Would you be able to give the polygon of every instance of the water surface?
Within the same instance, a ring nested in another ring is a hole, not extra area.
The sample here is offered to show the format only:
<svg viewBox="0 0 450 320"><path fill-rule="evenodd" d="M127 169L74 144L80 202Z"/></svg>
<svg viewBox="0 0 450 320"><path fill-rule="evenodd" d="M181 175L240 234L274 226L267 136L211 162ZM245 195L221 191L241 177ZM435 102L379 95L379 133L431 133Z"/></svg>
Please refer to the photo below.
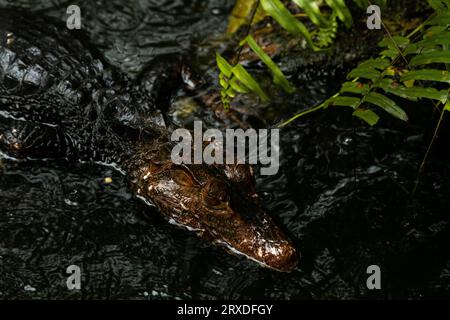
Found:
<svg viewBox="0 0 450 320"><path fill-rule="evenodd" d="M266 269L242 257L234 256L186 231L172 226L155 210L134 197L127 187L126 178L112 169L95 164L68 163L55 161L20 163L3 159L0 177L0 298L113 299L281 299L410 298L448 297L450 286L449 216L450 162L442 142L433 155L419 189L414 198L409 195L432 128L432 112L417 105L410 123L401 125L395 121L383 121L377 128L369 128L342 111L332 110L303 119L284 129L281 134L281 169L278 175L258 178L258 188L269 211L291 235L303 256L298 269L288 274ZM83 27L110 62L133 76L155 57L169 53L181 53L209 57L220 44L216 44L226 27L226 20L233 2L229 0L193 1L100 1L77 1L82 10ZM278 97L268 106L252 104L262 115L262 123L268 125L306 106L319 102L337 89L347 67L337 71L310 65L315 72L306 69L294 75L293 80L300 89L293 97ZM66 8L73 1L0 0L0 6L19 6L62 18ZM80 265L83 274L81 291L67 291L65 268L72 264ZM368 291L366 285L366 268L374 263L382 269L382 291ZM209 111L195 106L192 116L183 120L187 126L196 118L203 118L208 125L226 127ZM112 177L112 183L105 183L105 177ZM208 77L216 76L215 71L208 71Z"/></svg>

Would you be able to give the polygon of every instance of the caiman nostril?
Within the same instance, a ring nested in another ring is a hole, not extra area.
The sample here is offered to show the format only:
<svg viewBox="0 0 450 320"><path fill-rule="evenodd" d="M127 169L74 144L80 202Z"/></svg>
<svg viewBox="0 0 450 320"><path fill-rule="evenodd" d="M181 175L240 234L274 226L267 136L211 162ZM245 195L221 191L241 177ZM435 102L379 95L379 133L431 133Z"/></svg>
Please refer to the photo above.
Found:
<svg viewBox="0 0 450 320"><path fill-rule="evenodd" d="M284 259L283 263L284 267L285 270L290 271L297 267L299 260L300 257L297 251L293 247L289 247L286 251L285 256L284 254Z"/></svg>
<svg viewBox="0 0 450 320"><path fill-rule="evenodd" d="M299 255L296 250L291 244L286 242L280 244L272 245L270 249L266 251L266 263L268 266L281 271L288 272L293 270L297 266L299 259Z"/></svg>

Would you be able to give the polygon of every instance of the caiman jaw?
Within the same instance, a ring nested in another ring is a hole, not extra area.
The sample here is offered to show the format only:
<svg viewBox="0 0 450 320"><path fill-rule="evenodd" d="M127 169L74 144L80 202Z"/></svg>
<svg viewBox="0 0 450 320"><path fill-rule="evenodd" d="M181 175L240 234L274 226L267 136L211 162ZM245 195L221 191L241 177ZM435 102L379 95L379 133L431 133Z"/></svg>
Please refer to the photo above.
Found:
<svg viewBox="0 0 450 320"><path fill-rule="evenodd" d="M240 251L228 244L224 244L230 249L231 252L244 255L248 258L266 267L283 272L292 272L298 264L299 257L294 247L287 241L283 242L267 241L264 240L254 244L253 248L257 249L247 254Z"/></svg>
<svg viewBox="0 0 450 320"><path fill-rule="evenodd" d="M272 219L259 205L259 203L253 199L246 198L238 193L233 195L229 205L234 214L225 219L205 219L206 229L212 236L215 241L224 245L232 252L242 254L251 259L267 267L280 271L288 272L293 270L298 264L299 256L293 244Z"/></svg>
<svg viewBox="0 0 450 320"><path fill-rule="evenodd" d="M220 165L176 165L171 162L170 157L165 151L141 148L139 154L130 159L127 170L133 179L135 189L140 196L154 203L164 215L179 225L199 231L212 241L224 245L232 252L242 254L255 261L267 267L286 272L291 271L296 267L299 257L292 243L271 218L261 207L254 186L254 181L250 167L243 165L232 166Z"/></svg>

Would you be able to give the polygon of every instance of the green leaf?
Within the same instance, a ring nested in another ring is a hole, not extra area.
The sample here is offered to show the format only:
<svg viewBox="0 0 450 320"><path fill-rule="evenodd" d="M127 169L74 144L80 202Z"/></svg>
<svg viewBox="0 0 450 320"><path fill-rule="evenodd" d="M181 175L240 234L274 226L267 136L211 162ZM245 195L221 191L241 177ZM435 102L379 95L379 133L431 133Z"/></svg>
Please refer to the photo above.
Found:
<svg viewBox="0 0 450 320"><path fill-rule="evenodd" d="M428 0L429 5L437 12L439 12L446 9L445 5L443 4L441 0Z"/></svg>
<svg viewBox="0 0 450 320"><path fill-rule="evenodd" d="M412 54L416 55L433 52L437 52L442 51L442 47L438 46L420 47L415 44L409 46L405 49L403 54L406 56L406 55L410 55Z"/></svg>
<svg viewBox="0 0 450 320"><path fill-rule="evenodd" d="M384 56L390 58L391 60L395 58L402 52L398 51L401 50L406 47L407 48L409 44L410 40L408 38L400 36L394 36L392 37L385 37L379 44L380 47L387 47L387 49L381 52L381 56Z"/></svg>
<svg viewBox="0 0 450 320"><path fill-rule="evenodd" d="M330 99L326 102L327 107L328 106L343 106L350 107L354 109L355 109L359 106L361 102L361 98L342 96L338 96Z"/></svg>
<svg viewBox="0 0 450 320"><path fill-rule="evenodd" d="M409 44L410 40L408 38L400 36L393 36L392 38L390 37L385 37L379 44L380 47L385 47L392 48L396 49L398 45L398 47L403 47Z"/></svg>
<svg viewBox="0 0 450 320"><path fill-rule="evenodd" d="M298 35L302 35L306 41L315 51L319 51L321 49L314 45L311 35L307 28L294 16L290 13L288 9L278 0L261 0L261 4L265 11L280 24L283 28L292 33Z"/></svg>
<svg viewBox="0 0 450 320"><path fill-rule="evenodd" d="M322 13L320 11L319 7L316 2L309 0L291 0L304 10L313 23L319 26L323 27L328 25L329 23L324 17Z"/></svg>
<svg viewBox="0 0 450 320"><path fill-rule="evenodd" d="M383 70L389 66L390 66L390 61L386 59L382 58L378 58L374 59L369 59L362 63L358 65L358 68L370 68Z"/></svg>
<svg viewBox="0 0 450 320"><path fill-rule="evenodd" d="M395 83L390 79L384 79L375 86L382 88L385 92L393 94L408 100L417 101L417 99L421 99L426 98L439 101L443 103L447 100L448 95L447 90L442 90L440 91L434 88L412 87L405 87L401 84Z"/></svg>
<svg viewBox="0 0 450 320"><path fill-rule="evenodd" d="M411 44L407 46L407 47L403 52L404 56L411 54L419 54L417 53L422 52L422 51L423 50L419 51L419 46L418 48L417 44Z"/></svg>
<svg viewBox="0 0 450 320"><path fill-rule="evenodd" d="M371 126L373 126L378 122L380 117L374 112L368 109L363 109L359 108L353 112L353 115L360 118Z"/></svg>
<svg viewBox="0 0 450 320"><path fill-rule="evenodd" d="M219 81L222 88L227 89L229 87L229 83L227 79L224 77L223 73L220 73L219 76Z"/></svg>
<svg viewBox="0 0 450 320"><path fill-rule="evenodd" d="M314 35L316 39L317 45L322 48L325 48L330 47L336 37L336 36L338 29L338 23L336 19L336 15L333 13L331 19L330 17L331 21L330 26L326 27L319 28L313 32Z"/></svg>
<svg viewBox="0 0 450 320"><path fill-rule="evenodd" d="M357 67L357 68L352 70L348 75L348 79L357 78L361 78L368 79L374 82L381 76L381 72L371 68L364 68Z"/></svg>
<svg viewBox="0 0 450 320"><path fill-rule="evenodd" d="M432 36L432 35L441 33L442 32L447 30L447 26L445 25L437 25L433 26L430 26L426 31L425 38L428 37Z"/></svg>
<svg viewBox="0 0 450 320"><path fill-rule="evenodd" d="M233 73L239 81L252 91L256 93L261 99L261 100L265 102L269 101L268 97L264 92L258 83L245 69L242 65L238 64L231 69Z"/></svg>
<svg viewBox="0 0 450 320"><path fill-rule="evenodd" d="M346 93L351 93L364 95L367 94L370 88L370 86L369 85L358 82L345 82L342 86L341 91L339 92L343 93L348 92Z"/></svg>
<svg viewBox="0 0 450 320"><path fill-rule="evenodd" d="M384 50L379 54L382 56L387 57L391 59L395 59L399 54L398 50L391 48L393 49L388 49Z"/></svg>
<svg viewBox="0 0 450 320"><path fill-rule="evenodd" d="M447 9L447 12L441 12L434 18L427 23L427 24L432 25L449 25L450 23L450 11L449 13Z"/></svg>
<svg viewBox="0 0 450 320"><path fill-rule="evenodd" d="M348 29L352 24L353 23L352 16L349 10L344 1L345 0L326 0L326 2L331 9L332 7L333 12L335 12L337 16L344 24Z"/></svg>
<svg viewBox="0 0 450 320"><path fill-rule="evenodd" d="M374 82L381 77L381 72L375 69L385 70L383 69L387 68L390 64L390 63L387 59L380 58L376 59L370 59L362 63L356 68L351 71L348 75L348 79L357 78L361 78L368 79Z"/></svg>
<svg viewBox="0 0 450 320"><path fill-rule="evenodd" d="M371 92L365 97L365 101L369 103L373 104L383 109L395 117L400 119L404 121L408 121L408 117L403 109L400 108L394 101L383 95L375 92Z"/></svg>
<svg viewBox="0 0 450 320"><path fill-rule="evenodd" d="M225 58L224 58L218 53L216 53L216 61L219 68L222 73L228 78L230 78L232 74L232 66L227 62Z"/></svg>
<svg viewBox="0 0 450 320"><path fill-rule="evenodd" d="M232 78L229 83L230 85L236 92L245 94L250 92L250 90L243 85L239 83L238 84L238 80L236 77L232 77Z"/></svg>
<svg viewBox="0 0 450 320"><path fill-rule="evenodd" d="M219 76L220 83L223 88L221 95L225 106L230 102L226 99L229 97L233 98L236 96L236 92L241 93L247 93L250 91L254 92L264 101L268 101L269 99L260 86L256 80L247 72L243 66L239 64L233 67L218 53L216 53L217 64L222 73ZM236 77L232 77L233 74ZM225 77L229 79L225 79Z"/></svg>
<svg viewBox="0 0 450 320"><path fill-rule="evenodd" d="M450 31L443 31L441 32L436 34L432 34L432 35L423 40L418 42L417 45L419 47L425 47L441 45L446 45L450 44Z"/></svg>
<svg viewBox="0 0 450 320"><path fill-rule="evenodd" d="M274 83L280 86L284 91L288 93L292 93L296 90L294 86L290 84L283 73L279 68L257 43L252 36L247 36L241 43L242 46L246 42L250 47L266 65L272 73L274 78L273 79Z"/></svg>
<svg viewBox="0 0 450 320"><path fill-rule="evenodd" d="M410 64L413 65L421 65L437 63L450 63L450 51L433 51L431 52L423 53L416 56L411 60Z"/></svg>
<svg viewBox="0 0 450 320"><path fill-rule="evenodd" d="M450 101L448 101L445 106L444 109L444 111L449 111L450 113Z"/></svg>
<svg viewBox="0 0 450 320"><path fill-rule="evenodd" d="M237 97L236 96L236 92L234 91L232 87L229 87L231 88L225 90L226 96L233 98Z"/></svg>
<svg viewBox="0 0 450 320"><path fill-rule="evenodd" d="M430 81L443 82L450 83L450 76L448 71L437 70L433 69L419 69L421 70L416 70L410 71L402 75L400 81L403 82L413 80Z"/></svg>

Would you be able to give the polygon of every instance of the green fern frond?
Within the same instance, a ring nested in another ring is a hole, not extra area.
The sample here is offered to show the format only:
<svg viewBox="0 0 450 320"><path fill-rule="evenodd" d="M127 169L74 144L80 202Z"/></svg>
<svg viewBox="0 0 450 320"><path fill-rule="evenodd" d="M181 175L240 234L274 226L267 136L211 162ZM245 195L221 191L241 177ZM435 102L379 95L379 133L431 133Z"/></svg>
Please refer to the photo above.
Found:
<svg viewBox="0 0 450 320"><path fill-rule="evenodd" d="M273 61L264 51L257 43L255 39L251 36L247 36L240 44L242 46L248 44L249 46L257 55L269 69L273 75L273 82L281 87L284 91L288 93L292 93L295 91L295 87L288 81L283 73L279 68Z"/></svg>
<svg viewBox="0 0 450 320"><path fill-rule="evenodd" d="M264 92L257 81L246 70L243 66L239 64L232 66L221 55L217 53L216 60L220 70L219 81L222 88L221 94L223 104L226 109L229 108L231 100L238 94L243 94L252 92L257 94L262 101L268 101L269 97ZM272 59L264 51L257 43L255 39L251 36L247 36L240 44L241 46L248 45L255 53L267 66L273 75L273 82L282 88L286 93L291 93L295 91L295 87L288 81L283 73Z"/></svg>
<svg viewBox="0 0 450 320"><path fill-rule="evenodd" d="M316 42L318 47L322 48L326 48L331 46L334 42L334 40L336 37L338 29L338 25L337 16L335 13L331 19L330 24L330 25L326 27L320 28L313 33L313 36Z"/></svg>
<svg viewBox="0 0 450 320"><path fill-rule="evenodd" d="M404 121L408 120L406 112L393 100L394 96L402 99L416 101L422 99L429 99L446 107L449 102L450 85L443 89L442 84L450 84L450 77L448 69L450 62L450 42L449 38L450 30L450 0L441 0L437 1L431 0L432 6L439 9L433 18L424 23L425 27L422 38L412 44L409 37L389 36L380 42L381 52L379 58L368 60L360 64L348 74L349 81L344 83L339 93L330 98L320 105L310 109L315 111L332 106L341 106L353 108L353 115L358 117L370 125L376 124L379 118L375 109L381 109L393 116ZM298 114L281 125L285 125L299 117Z"/></svg>
<svg viewBox="0 0 450 320"><path fill-rule="evenodd" d="M270 16L284 28L292 34L302 36L313 50L318 51L331 46L337 33L339 18L348 28L352 23L352 18L348 8L343 0L325 0L331 11L331 15L322 13L318 1L304 0L291 0L302 9L317 29L311 31L287 9L280 0L238 0L233 10L228 29L228 33L233 33L245 24L246 18L251 14L253 20L248 23L251 25L266 15ZM218 53L217 58L217 64L220 70L219 80L222 88L221 94L224 107L229 108L231 100L239 93L255 92L263 101L269 100L257 82L241 65L232 66ZM293 93L295 89L279 68L250 35L247 35L245 39L240 42L240 46L248 45L251 49L264 63L269 69L273 75L273 82L288 93Z"/></svg>
<svg viewBox="0 0 450 320"><path fill-rule="evenodd" d="M220 70L219 81L222 88L221 93L222 101L225 108L229 108L232 99L235 98L237 93L248 93L252 92L257 94L262 101L268 101L269 97L265 93L256 80L245 69L242 65L238 64L236 66L232 66L217 52L216 57L217 64Z"/></svg>

